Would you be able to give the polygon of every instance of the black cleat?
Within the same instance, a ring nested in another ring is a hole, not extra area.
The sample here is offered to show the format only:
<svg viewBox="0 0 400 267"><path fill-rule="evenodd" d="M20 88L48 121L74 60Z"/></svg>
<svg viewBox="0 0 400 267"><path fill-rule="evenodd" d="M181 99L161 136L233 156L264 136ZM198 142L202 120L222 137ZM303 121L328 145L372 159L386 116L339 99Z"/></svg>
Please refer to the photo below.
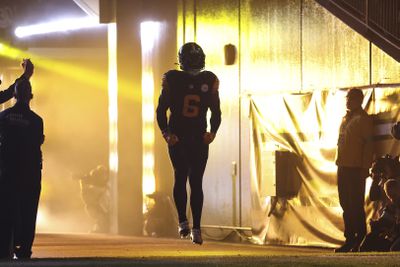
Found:
<svg viewBox="0 0 400 267"><path fill-rule="evenodd" d="M193 244L197 244L200 245L204 242L203 241L201 233L201 230L199 229L192 229L191 232L190 237Z"/></svg>
<svg viewBox="0 0 400 267"><path fill-rule="evenodd" d="M187 238L189 236L190 232L189 224L188 221L184 221L180 223L179 222L178 228L178 232L180 236L180 238Z"/></svg>

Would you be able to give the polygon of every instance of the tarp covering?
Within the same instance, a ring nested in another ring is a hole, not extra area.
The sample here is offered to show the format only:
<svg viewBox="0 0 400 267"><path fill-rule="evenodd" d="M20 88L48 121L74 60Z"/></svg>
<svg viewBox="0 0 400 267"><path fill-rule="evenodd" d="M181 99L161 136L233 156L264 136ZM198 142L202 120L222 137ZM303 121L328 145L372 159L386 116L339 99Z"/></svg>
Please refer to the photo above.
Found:
<svg viewBox="0 0 400 267"><path fill-rule="evenodd" d="M261 244L281 244L335 247L343 241L343 229L342 210L339 204L336 179L336 166L334 162L340 122L346 111L345 104L346 91L338 90L328 90L294 94L258 95L250 96L251 144L251 173L253 242ZM390 136L391 124L399 118L400 98L400 88L377 88L363 90L365 96L363 106L374 119L374 141L376 156L388 154L395 155L399 153L399 142ZM368 193L372 178L368 178L366 192L366 210L368 219L376 214L368 198Z"/></svg>

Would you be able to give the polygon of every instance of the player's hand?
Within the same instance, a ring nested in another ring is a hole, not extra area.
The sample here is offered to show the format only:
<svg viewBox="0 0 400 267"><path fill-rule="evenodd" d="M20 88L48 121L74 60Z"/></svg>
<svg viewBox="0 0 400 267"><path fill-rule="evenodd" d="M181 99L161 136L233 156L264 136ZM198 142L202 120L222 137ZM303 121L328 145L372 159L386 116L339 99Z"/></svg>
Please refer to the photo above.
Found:
<svg viewBox="0 0 400 267"><path fill-rule="evenodd" d="M208 144L207 145L213 142L214 138L215 138L215 134L210 132L206 132L205 134L204 132L203 139L204 144Z"/></svg>
<svg viewBox="0 0 400 267"><path fill-rule="evenodd" d="M169 133L165 133L163 136L168 145L171 146L175 145L179 141L178 137L174 134Z"/></svg>
<svg viewBox="0 0 400 267"><path fill-rule="evenodd" d="M21 64L24 70L23 76L24 75L27 79L31 79L30 78L33 74L34 70L34 66L30 59L23 59L22 63Z"/></svg>

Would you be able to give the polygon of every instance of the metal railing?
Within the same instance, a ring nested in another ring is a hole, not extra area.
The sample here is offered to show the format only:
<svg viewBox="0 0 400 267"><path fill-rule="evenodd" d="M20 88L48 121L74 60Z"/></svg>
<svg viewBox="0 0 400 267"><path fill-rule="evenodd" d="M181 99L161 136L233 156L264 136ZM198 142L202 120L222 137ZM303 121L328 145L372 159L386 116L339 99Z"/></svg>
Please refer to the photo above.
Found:
<svg viewBox="0 0 400 267"><path fill-rule="evenodd" d="M334 3L346 9L350 13L354 16L365 22L368 26L373 28L382 34L389 36L400 41L400 0L335 0Z"/></svg>
<svg viewBox="0 0 400 267"><path fill-rule="evenodd" d="M366 38L390 55L395 59L400 62L400 0L314 0L317 2L343 21Z"/></svg>

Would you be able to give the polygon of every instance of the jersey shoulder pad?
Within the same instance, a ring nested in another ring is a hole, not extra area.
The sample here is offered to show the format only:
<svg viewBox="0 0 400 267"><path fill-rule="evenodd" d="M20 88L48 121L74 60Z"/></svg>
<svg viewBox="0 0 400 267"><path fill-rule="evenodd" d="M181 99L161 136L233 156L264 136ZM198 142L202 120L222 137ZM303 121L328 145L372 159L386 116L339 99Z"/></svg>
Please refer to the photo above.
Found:
<svg viewBox="0 0 400 267"><path fill-rule="evenodd" d="M175 70L170 70L164 74L164 78L165 77L168 79L173 78L177 76L181 73L181 71Z"/></svg>
<svg viewBox="0 0 400 267"><path fill-rule="evenodd" d="M184 72L176 70L171 70L165 73L164 74L162 80L162 84L163 88L167 88L170 87L169 84L174 84L182 73Z"/></svg>
<svg viewBox="0 0 400 267"><path fill-rule="evenodd" d="M219 88L219 80L218 78L213 72L209 71L204 71L204 73L212 85L212 92L217 92Z"/></svg>
<svg viewBox="0 0 400 267"><path fill-rule="evenodd" d="M211 79L215 78L216 76L213 72L209 71L205 71L207 70L203 71L202 70L202 74L208 78Z"/></svg>

